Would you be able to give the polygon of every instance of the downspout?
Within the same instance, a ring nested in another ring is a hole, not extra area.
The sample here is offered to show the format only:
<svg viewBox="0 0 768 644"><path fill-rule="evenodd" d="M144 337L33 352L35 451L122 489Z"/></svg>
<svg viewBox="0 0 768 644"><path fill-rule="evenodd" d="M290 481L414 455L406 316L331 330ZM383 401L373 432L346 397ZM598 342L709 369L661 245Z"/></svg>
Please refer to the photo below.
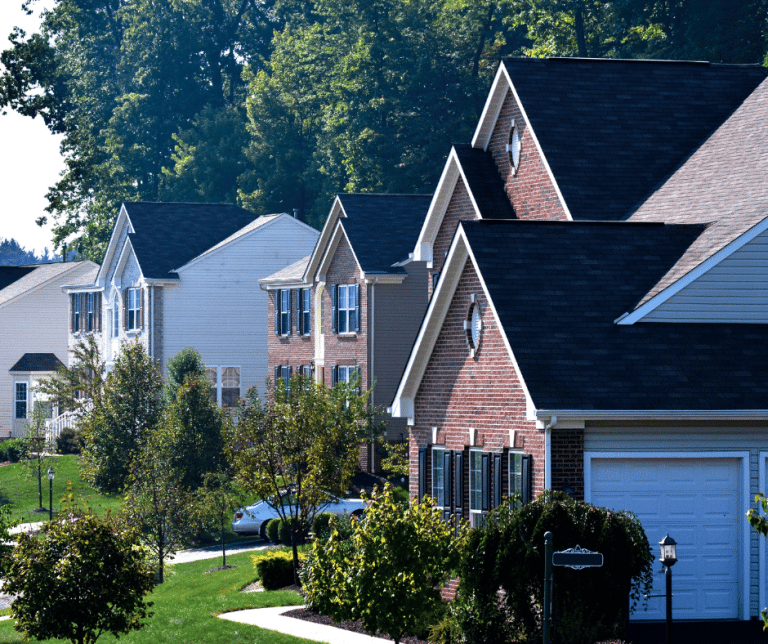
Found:
<svg viewBox="0 0 768 644"><path fill-rule="evenodd" d="M544 427L545 437L545 490L551 490L552 480L551 451L551 433L552 429L556 424L559 418L555 415L551 417L551 418L549 423Z"/></svg>
<svg viewBox="0 0 768 644"><path fill-rule="evenodd" d="M371 287L371 319L369 325L370 343L369 378L369 390L373 383L375 346L374 341L375 334L374 331L375 326L374 322L375 318L375 286L378 281L378 277L375 277ZM373 473L375 469L375 441L372 434L370 446L370 457L369 464L370 472ZM370 395L371 407L374 407L374 402L375 390L372 390Z"/></svg>
<svg viewBox="0 0 768 644"><path fill-rule="evenodd" d="M149 328L150 336L150 355L153 359L155 356L155 348L154 344L155 330L155 288L154 284L150 284L150 307L151 311L150 316L151 316Z"/></svg>

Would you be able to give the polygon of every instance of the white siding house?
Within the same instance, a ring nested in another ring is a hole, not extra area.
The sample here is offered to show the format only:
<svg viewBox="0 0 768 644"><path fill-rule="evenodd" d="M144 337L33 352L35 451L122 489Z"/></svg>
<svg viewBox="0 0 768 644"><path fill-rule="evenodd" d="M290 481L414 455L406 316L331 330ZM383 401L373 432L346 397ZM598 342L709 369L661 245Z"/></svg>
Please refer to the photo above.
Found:
<svg viewBox="0 0 768 644"><path fill-rule="evenodd" d="M58 263L16 267L0 267L0 392L0 439L21 436L35 405L35 384L37 380L55 372L57 364L67 362L67 330L68 300L61 290L62 285L74 280L93 279L99 267L92 262Z"/></svg>
<svg viewBox="0 0 768 644"><path fill-rule="evenodd" d="M70 344L76 343L84 333L94 333L99 340L108 369L112 366L123 342L138 340L158 362L164 376L167 360L186 347L192 346L201 353L220 403L231 405L253 385L262 389L267 376L267 350L266 341L267 294L259 288L258 280L311 253L319 232L287 214L260 216L230 205L124 203L121 209L100 271L92 282L66 287L70 297ZM91 301L98 312L89 318Z"/></svg>

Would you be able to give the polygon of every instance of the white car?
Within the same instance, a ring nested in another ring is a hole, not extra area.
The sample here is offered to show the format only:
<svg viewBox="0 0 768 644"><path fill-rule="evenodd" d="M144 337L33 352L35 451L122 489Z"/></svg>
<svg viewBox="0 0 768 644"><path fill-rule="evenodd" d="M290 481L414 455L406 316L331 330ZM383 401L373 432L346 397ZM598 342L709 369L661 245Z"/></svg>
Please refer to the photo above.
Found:
<svg viewBox="0 0 768 644"><path fill-rule="evenodd" d="M239 508L235 511L232 526L233 531L238 534L253 534L258 533L263 539L267 538L266 528L269 521L280 517L277 511L268 501L262 500L244 508ZM365 511L365 503L360 498L345 499L329 495L326 503L318 507L317 514L326 512L338 515L348 515L359 516Z"/></svg>

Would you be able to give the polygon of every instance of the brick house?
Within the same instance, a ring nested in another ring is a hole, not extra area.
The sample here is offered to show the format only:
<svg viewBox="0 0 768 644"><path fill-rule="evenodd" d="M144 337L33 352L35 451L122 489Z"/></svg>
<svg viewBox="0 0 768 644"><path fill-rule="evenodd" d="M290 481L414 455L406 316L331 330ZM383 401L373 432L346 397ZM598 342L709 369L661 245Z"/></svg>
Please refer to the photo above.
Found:
<svg viewBox="0 0 768 644"><path fill-rule="evenodd" d="M768 83L764 68L675 62L552 59L502 61L471 145L453 147L413 254L437 277L433 295L390 411L410 425L412 495L432 494L444 511L477 523L510 492L529 500L545 489L559 489L596 504L636 512L654 546L668 531L678 542L674 617L686 619L751 619L768 600L766 548L743 518L755 494L768 485L768 370L766 366L768 233L767 147ZM654 600L632 619L663 619L663 601Z"/></svg>
<svg viewBox="0 0 768 644"><path fill-rule="evenodd" d="M127 203L122 204L101 268L89 280L71 284L64 289L69 295L69 342L72 347L85 335L95 335L109 371L125 341L139 341L150 356L156 359L164 376L167 360L189 345L197 349L203 357L215 400L225 406L232 406L249 387L262 385L267 377L267 337L258 321L267 316L267 297L258 286L258 279L298 260L313 248L318 235L316 230L286 213L260 216L236 206L219 204Z"/></svg>
<svg viewBox="0 0 768 644"><path fill-rule="evenodd" d="M336 198L314 250L310 256L260 281L262 287L269 295L269 370L275 381L282 378L288 383L291 374L301 372L328 386L358 378L364 391L373 387L372 404L383 409L391 402L427 305L428 281L425 262L412 261L412 250L432 197L416 195L340 194ZM402 440L408 431L404 420L383 417L387 425L386 438L393 441ZM378 463L374 445L369 444L361 452L361 467L367 471L376 471Z"/></svg>

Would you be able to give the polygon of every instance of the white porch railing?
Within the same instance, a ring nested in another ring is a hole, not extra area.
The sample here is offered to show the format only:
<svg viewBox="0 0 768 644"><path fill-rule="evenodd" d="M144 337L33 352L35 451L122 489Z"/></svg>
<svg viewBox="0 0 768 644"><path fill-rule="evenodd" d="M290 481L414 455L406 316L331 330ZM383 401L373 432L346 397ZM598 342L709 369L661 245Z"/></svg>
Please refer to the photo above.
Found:
<svg viewBox="0 0 768 644"><path fill-rule="evenodd" d="M62 430L66 428L74 428L81 417L94 406L92 402L88 402L83 409L64 412L58 416L45 422L46 432L46 442L50 445L54 445Z"/></svg>

